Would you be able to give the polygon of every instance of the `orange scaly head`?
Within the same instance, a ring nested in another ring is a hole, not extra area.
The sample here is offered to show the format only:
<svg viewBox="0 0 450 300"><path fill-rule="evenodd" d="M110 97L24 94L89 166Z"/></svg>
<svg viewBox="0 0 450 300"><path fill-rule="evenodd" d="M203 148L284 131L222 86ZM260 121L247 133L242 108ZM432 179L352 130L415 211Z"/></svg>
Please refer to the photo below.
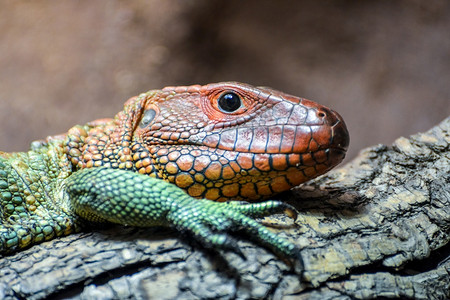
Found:
<svg viewBox="0 0 450 300"><path fill-rule="evenodd" d="M72 160L79 168L100 166L101 165L132 170L169 181L187 190L190 195L214 200L243 199L257 200L281 192L324 173L343 161L350 139L344 122L338 113L311 101L289 95L268 88L256 87L239 83L227 82L202 86L170 87L146 93L127 101L123 110L110 122L103 121L71 129L68 136L67 151Z"/></svg>

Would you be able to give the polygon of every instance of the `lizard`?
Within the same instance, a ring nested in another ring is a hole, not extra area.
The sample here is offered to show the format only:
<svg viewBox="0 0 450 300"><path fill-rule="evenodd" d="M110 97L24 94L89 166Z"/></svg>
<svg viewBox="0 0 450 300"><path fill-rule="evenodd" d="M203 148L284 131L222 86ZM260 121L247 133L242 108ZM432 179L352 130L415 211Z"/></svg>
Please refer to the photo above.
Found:
<svg viewBox="0 0 450 300"><path fill-rule="evenodd" d="M0 255L7 255L45 241L83 230L93 224L106 222L139 227L168 226L192 235L199 243L209 248L239 250L230 233L235 230L241 230L279 255L301 260L300 251L296 245L278 236L254 219L276 213L284 213L295 219L297 210L282 201L264 200L272 195L289 189L328 171L344 159L349 142L349 135L344 121L338 113L317 103L268 88L233 82L223 82L214 84L171 87L150 91L131 98L124 105L124 109L113 118L101 119L72 127L67 133L32 142L29 152L0 152Z"/></svg>

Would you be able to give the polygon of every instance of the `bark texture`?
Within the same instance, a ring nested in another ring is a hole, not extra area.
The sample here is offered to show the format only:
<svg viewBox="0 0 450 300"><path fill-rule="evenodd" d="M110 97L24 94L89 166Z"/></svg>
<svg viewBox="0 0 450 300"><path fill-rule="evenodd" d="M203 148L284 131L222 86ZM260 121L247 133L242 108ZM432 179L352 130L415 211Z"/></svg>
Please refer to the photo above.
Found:
<svg viewBox="0 0 450 300"><path fill-rule="evenodd" d="M247 259L243 259L234 253L208 252L178 236L176 232L161 228L143 229L115 227L77 234L47 242L11 256L0 258L0 299L15 299L72 298L77 299L189 299L196 298L233 299L262 298L285 299L368 299L378 297L424 299L450 299L450 117L428 132L397 139L392 146L379 145L363 150L355 160L343 167L279 196L297 207L300 213L295 225L283 216L272 217L263 222L279 225L274 230L301 246L305 269L302 275L296 274L287 264L259 246L243 240L238 243Z"/></svg>

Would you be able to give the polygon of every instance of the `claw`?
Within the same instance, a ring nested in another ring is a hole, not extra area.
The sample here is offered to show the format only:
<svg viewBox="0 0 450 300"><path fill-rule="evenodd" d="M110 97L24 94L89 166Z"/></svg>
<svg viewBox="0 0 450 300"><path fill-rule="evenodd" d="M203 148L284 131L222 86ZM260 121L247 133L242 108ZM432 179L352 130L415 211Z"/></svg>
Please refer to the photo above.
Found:
<svg viewBox="0 0 450 300"><path fill-rule="evenodd" d="M293 260L293 266L294 270L296 273L301 275L303 273L304 267L303 258L302 258L300 249L297 249L296 254Z"/></svg>
<svg viewBox="0 0 450 300"><path fill-rule="evenodd" d="M284 202L271 200L266 202L256 203L251 204L240 201L241 202L229 202L228 204L231 208L244 214L250 216L257 217L261 217L278 213L284 213L290 218L291 218L295 221L298 215L297 210L291 205Z"/></svg>
<svg viewBox="0 0 450 300"><path fill-rule="evenodd" d="M226 238L221 245L224 250L229 250L233 252L239 256L244 260L246 260L246 258L244 254L239 247L236 241L228 236L225 235L225 239Z"/></svg>
<svg viewBox="0 0 450 300"><path fill-rule="evenodd" d="M285 209L284 212L287 216L295 221L297 220L298 215L298 211L292 206L286 203L282 203L285 205Z"/></svg>

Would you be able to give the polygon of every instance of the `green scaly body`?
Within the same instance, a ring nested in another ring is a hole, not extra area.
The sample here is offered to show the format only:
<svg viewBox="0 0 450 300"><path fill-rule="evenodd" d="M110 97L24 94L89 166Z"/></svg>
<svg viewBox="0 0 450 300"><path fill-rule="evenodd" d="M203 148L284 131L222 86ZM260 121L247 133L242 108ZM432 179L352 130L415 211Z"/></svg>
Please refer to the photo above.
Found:
<svg viewBox="0 0 450 300"><path fill-rule="evenodd" d="M80 229L78 218L71 210L64 187L66 180L72 173L72 168L64 153L61 141L53 141L45 145L39 145L37 142L31 151L23 153L0 153L0 248L0 253L12 252L43 241L52 239L57 236L64 236Z"/></svg>

